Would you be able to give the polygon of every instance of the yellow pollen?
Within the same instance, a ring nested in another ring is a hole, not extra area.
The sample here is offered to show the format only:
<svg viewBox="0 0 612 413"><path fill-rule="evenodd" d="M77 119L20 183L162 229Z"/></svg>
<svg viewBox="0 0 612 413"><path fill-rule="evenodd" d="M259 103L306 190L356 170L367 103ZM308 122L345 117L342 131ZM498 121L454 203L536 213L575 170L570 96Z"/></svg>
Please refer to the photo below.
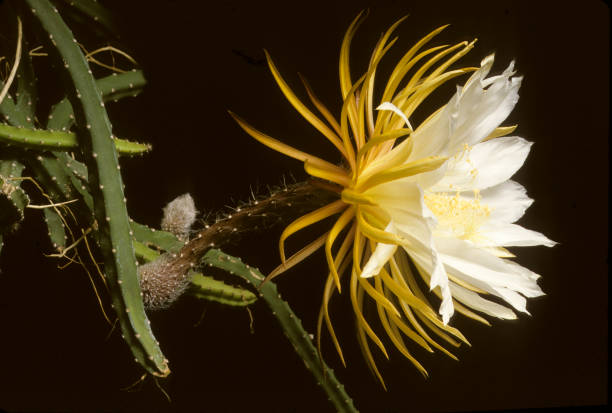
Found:
<svg viewBox="0 0 612 413"><path fill-rule="evenodd" d="M425 204L432 212L438 220L439 225L438 229L442 231L450 231L456 236L463 239L473 239L477 234L478 228L485 222L490 215L491 211L489 206L481 204L479 192L475 189L474 194L474 199L468 199L461 196L459 192L454 195L439 193L426 193L424 196Z"/></svg>

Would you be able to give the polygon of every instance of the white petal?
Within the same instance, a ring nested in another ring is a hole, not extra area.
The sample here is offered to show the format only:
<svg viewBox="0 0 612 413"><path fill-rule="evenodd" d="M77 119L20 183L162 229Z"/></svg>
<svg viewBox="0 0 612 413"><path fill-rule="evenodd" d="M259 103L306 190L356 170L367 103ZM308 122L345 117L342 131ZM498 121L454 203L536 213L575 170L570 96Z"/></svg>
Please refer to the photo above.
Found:
<svg viewBox="0 0 612 413"><path fill-rule="evenodd" d="M381 209L386 210L390 208L400 209L408 213L418 216L423 216L423 192L419 186L413 181L407 178L403 178L372 187L363 193L364 195L375 200Z"/></svg>
<svg viewBox="0 0 612 413"><path fill-rule="evenodd" d="M479 311L488 315L502 319L516 319L517 317L515 313L510 309L497 303L485 299L478 294L459 285L452 282L450 282L450 286L453 298L467 306L477 311Z"/></svg>
<svg viewBox="0 0 612 413"><path fill-rule="evenodd" d="M411 154L407 161L412 161L432 156L448 156L448 146L450 142L452 127L451 122L452 118L451 115L455 102L459 98L457 93L445 107L426 122L421 124L411 135L412 145Z"/></svg>
<svg viewBox="0 0 612 413"><path fill-rule="evenodd" d="M531 149L532 143L522 138L509 136L511 137L502 137L478 144L474 148L471 155L478 171L477 176L478 186L471 189L483 189L497 185L507 180L515 174L523 165Z"/></svg>
<svg viewBox="0 0 612 413"><path fill-rule="evenodd" d="M445 177L449 162L445 161L441 166L434 170L419 174L414 177L416 182L419 186L425 190L429 190L429 188L434 187L439 181Z"/></svg>
<svg viewBox="0 0 612 413"><path fill-rule="evenodd" d="M429 284L432 291L435 287L440 287L442 300L439 312L442 316L444 324L447 324L454 312L454 308L452 300L452 294L449 285L448 277L441 260L436 250L425 251L420 249L405 249L410 256L419 270L425 272L430 278Z"/></svg>
<svg viewBox="0 0 612 413"><path fill-rule="evenodd" d="M443 296L440 312L447 323L453 313L452 297L448 284L448 279L440 258L435 250L433 237L431 229L437 224L435 217L425 205L423 199L423 192L417 184L406 179L401 179L376 186L363 193L376 201L379 207L391 220L386 229L389 232L395 233L405 239L407 244L403 246L406 251L418 266L430 276L430 288L440 287ZM383 266L395 250L384 244L378 244L371 258L364 268L365 276L379 272Z"/></svg>
<svg viewBox="0 0 612 413"><path fill-rule="evenodd" d="M437 222L433 214L426 206L423 199L423 192L419 186L407 180L397 180L376 187L366 191L367 196L372 196L389 216L393 222L398 235L402 236L409 243L403 247L418 266L430 276L430 290L439 286L442 294L442 303L439 311L445 323L448 322L454 311L451 292L448 285L448 279L440 258L435 249L432 228L436 226Z"/></svg>
<svg viewBox="0 0 612 413"><path fill-rule="evenodd" d="M508 69L501 75L489 79L469 82L463 89L456 106L456 110L452 115L456 120L452 133L451 144L451 151L460 149L465 144L474 145L480 142L485 138L506 119L518 101L518 92L522 79L521 77L510 78L513 71Z"/></svg>
<svg viewBox="0 0 612 413"><path fill-rule="evenodd" d="M414 219L411 225L395 224L399 235L403 237L408 243L404 248L418 266L428 273L430 277L430 291L436 287L440 286L443 297L443 304L441 308L449 318L452 314L452 303L450 291L448 288L448 278L441 259L435 248L433 235L426 219L421 218L420 220ZM391 211L395 217L402 216L408 216L398 211Z"/></svg>
<svg viewBox="0 0 612 413"><path fill-rule="evenodd" d="M416 248L417 246L428 249L433 249L433 240L432 229L435 221L430 220L422 215L418 215L410 213L404 210L394 208L390 208L386 210L394 222L397 233L407 240Z"/></svg>
<svg viewBox="0 0 612 413"><path fill-rule="evenodd" d="M496 295L502 298L507 302L513 306L517 310L523 312L527 314L531 314L526 310L526 299L522 296L514 291L507 288L499 287L494 287Z"/></svg>
<svg viewBox="0 0 612 413"><path fill-rule="evenodd" d="M433 155L446 156L459 152L465 144L472 146L480 142L485 138L506 119L518 101L518 92L521 82L521 78L510 78L514 73L513 61L501 75L492 77L486 78L493 63L493 55L488 55L481 63L481 67L468 80L463 88L458 87L456 93L440 111L426 122L420 125L412 135L413 148L409 160L411 161Z"/></svg>
<svg viewBox="0 0 612 413"><path fill-rule="evenodd" d="M467 282L478 288L493 294L496 292L495 288L508 288L528 296L538 296L544 294L532 276L525 271L519 270L524 268L517 265L509 265L506 260L496 257L488 252L461 240L448 238L436 238L436 247L447 271L451 272L454 276Z"/></svg>
<svg viewBox="0 0 612 413"><path fill-rule="evenodd" d="M516 72L514 69L515 61L511 61L509 65L504 71L501 75L495 76L490 77L485 79L481 82L482 86L485 87L490 85L500 80L504 80L515 74Z"/></svg>
<svg viewBox="0 0 612 413"><path fill-rule="evenodd" d="M376 186L365 191L364 195L377 201L378 206L393 222L395 228L409 234L410 238L414 238L427 245L431 245L431 229L437 225L437 221L434 215L427 207L424 202L424 193L418 184L407 178L404 178Z"/></svg>
<svg viewBox="0 0 612 413"><path fill-rule="evenodd" d="M518 171L523 164L530 150L532 143L518 137L501 137L477 145L472 148L458 154L448 161L448 165L445 177L427 190L432 191L467 191L483 189L497 185L507 180Z"/></svg>
<svg viewBox="0 0 612 413"><path fill-rule="evenodd" d="M364 192L364 195L375 199L381 211L385 213L394 225L390 231L403 237L409 245L405 246L411 254L417 254L424 263L428 261L427 267L430 274L434 267L434 259L432 255L433 243L432 228L438 224L431 211L425 205L423 199L423 192L418 185L406 179L401 179L376 186Z"/></svg>
<svg viewBox="0 0 612 413"><path fill-rule="evenodd" d="M515 181L508 180L500 184L485 189L480 192L480 196L481 204L488 206L491 211L490 220L493 221L508 223L513 223L523 216L527 208L533 203L533 199L529 198L524 187Z"/></svg>
<svg viewBox="0 0 612 413"><path fill-rule="evenodd" d="M467 89L471 87L478 87L478 85L483 86L483 82L487 75L490 71L494 62L494 53L491 53L481 60L480 68L472 74L466 83L464 87Z"/></svg>
<svg viewBox="0 0 612 413"><path fill-rule="evenodd" d="M412 238L412 234L402 231L398 226L398 233L406 239L413 240L413 244L409 247L404 246L404 248L415 264L419 271L426 273L429 279L429 283L430 291L439 286L442 297L442 302L438 313L442 315L444 324L447 324L454 312L454 308L452 300L452 294L449 285L448 277L441 258L433 245L433 237L427 238L424 243Z"/></svg>
<svg viewBox="0 0 612 413"><path fill-rule="evenodd" d="M515 224L501 223L486 223L479 230L478 244L485 246L531 246L544 245L548 247L552 247L558 243L551 240L541 233L527 229Z"/></svg>
<svg viewBox="0 0 612 413"><path fill-rule="evenodd" d="M431 229L432 225L435 221L430 220L423 216L413 215L409 212L393 208L389 208L388 211L395 223L395 229L400 236L406 241L405 250L410 255L417 265L427 272L431 278L430 283L430 289L440 286L441 288L445 287L448 281L444 268L435 248L434 243L434 238Z"/></svg>
<svg viewBox="0 0 612 413"><path fill-rule="evenodd" d="M447 325L451 318L454 313L454 306L452 300L452 293L449 285L447 277L447 282L439 284L441 290L442 298L441 307L440 305L439 313L442 317L444 325Z"/></svg>
<svg viewBox="0 0 612 413"><path fill-rule="evenodd" d="M375 109L378 110L384 110L391 111L401 117L404 121L409 129L413 129L407 117L404 112L401 111L397 106L390 102L383 102Z"/></svg>
<svg viewBox="0 0 612 413"><path fill-rule="evenodd" d="M479 245L480 248L499 258L512 258L516 257L516 256L506 249L502 247L484 247Z"/></svg>
<svg viewBox="0 0 612 413"><path fill-rule="evenodd" d="M381 270L388 261L393 255L397 249L397 245L378 243L375 249L363 269L360 277L368 278L379 274ZM396 233L392 220L385 229L385 232Z"/></svg>
<svg viewBox="0 0 612 413"><path fill-rule="evenodd" d="M533 281L537 281L541 276L530 270L512 261L508 260L503 260L505 265L509 267L512 267L512 271L518 274L520 274L524 277ZM544 295L544 293L539 293L533 296L539 296ZM526 295L530 298L532 296Z"/></svg>

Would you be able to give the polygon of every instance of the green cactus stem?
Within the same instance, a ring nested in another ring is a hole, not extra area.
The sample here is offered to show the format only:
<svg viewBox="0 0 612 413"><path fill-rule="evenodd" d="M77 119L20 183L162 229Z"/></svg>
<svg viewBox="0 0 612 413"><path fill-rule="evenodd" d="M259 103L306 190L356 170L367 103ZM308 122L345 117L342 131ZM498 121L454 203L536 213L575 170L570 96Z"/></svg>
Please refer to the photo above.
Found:
<svg viewBox="0 0 612 413"><path fill-rule="evenodd" d="M132 233L134 240L147 246L153 246L160 250L172 253L180 250L184 243L176 238L177 237L168 232L154 229L133 221L130 224Z"/></svg>
<svg viewBox="0 0 612 413"><path fill-rule="evenodd" d="M326 393L338 412L357 412L352 400L345 391L344 387L337 379L333 371L319 358L318 353L309 336L303 327L300 320L293 312L286 301L282 300L275 284L271 281L261 284L265 277L256 269L243 263L237 258L228 255L216 249L210 249L203 258L202 264L219 268L241 277L251 284L260 291L261 295L280 324L287 337L300 357L304 360L306 366L314 376L317 382Z"/></svg>
<svg viewBox="0 0 612 413"><path fill-rule="evenodd" d="M24 53L21 57L17 75L17 84L15 99L8 95L0 107L0 113L4 114L12 123L20 128L33 128L38 98L36 83L30 54ZM29 165L36 177L38 182L42 183L51 194L59 201L62 196L69 192L69 188L66 184L65 175L57 173L57 165L45 155L45 161L40 156L36 161L30 156L24 158L23 162ZM43 211L48 229L49 236L54 247L60 249L65 246L67 238L63 221L56 210L52 208L45 208ZM8 176L6 170L3 171L5 177L21 176L21 172L25 165L20 164L19 171L13 170ZM11 195L19 197L23 208L27 202L25 202L26 194L19 190ZM8 208L2 208L3 216L15 212L15 204L11 203ZM29 50L27 39L23 38L23 50ZM23 154L13 150L17 157L21 159ZM12 179L12 185L19 186L20 182ZM8 127L10 131L18 128ZM19 216L24 217L21 210ZM15 160L10 162L15 165Z"/></svg>
<svg viewBox="0 0 612 413"><path fill-rule="evenodd" d="M257 300L257 296L250 291L243 288L230 286L221 281L215 279L200 273L193 273L191 276L191 283L190 287L187 291L187 293L197 298L208 300L231 306L247 306L253 303Z"/></svg>
<svg viewBox="0 0 612 413"><path fill-rule="evenodd" d="M96 84L100 90L104 102L112 101L116 101L125 97L136 96L140 93L147 83L141 70L133 70L120 74L114 73L109 76L96 80ZM66 131L70 129L74 122L73 110L69 100L66 97L52 107L46 129Z"/></svg>
<svg viewBox="0 0 612 413"><path fill-rule="evenodd" d="M356 412L352 402L333 373L318 356L318 352L299 321L286 302L281 299L274 283L270 281L262 284L264 277L259 271L246 265L236 258L229 256L214 248L233 241L244 232L268 227L327 203L338 195L335 187L327 185L315 180L311 180L277 190L265 199L255 199L205 227L175 253L163 255L163 270L171 274L187 274L192 268L203 265L207 265L219 268L242 277L259 290L297 352L324 390L338 411L343 412Z"/></svg>
<svg viewBox="0 0 612 413"><path fill-rule="evenodd" d="M54 200L58 201L71 199L74 195L71 183L69 177L65 172L65 169L59 160L48 153L36 156L36 159L42 170L37 174L38 176L45 174L48 182L44 185L47 188L53 188L52 192ZM34 168L38 168L36 165Z"/></svg>
<svg viewBox="0 0 612 413"><path fill-rule="evenodd" d="M44 220L47 226L48 230L48 235L53 247L54 248L59 251L62 251L66 246L67 237L65 228L64 223L58 213L54 209L50 208L45 208L43 211L45 217Z"/></svg>
<svg viewBox="0 0 612 413"><path fill-rule="evenodd" d="M19 111L11 96L8 94L4 96L4 97L0 103L0 112L8 123L12 125L19 126L24 126L30 124L27 120L27 115L24 113ZM4 87L4 83L0 80L0 90Z"/></svg>
<svg viewBox="0 0 612 413"><path fill-rule="evenodd" d="M133 97L138 95L147 83L141 70L133 70L122 73L114 73L111 75L97 80L97 84L101 92L105 102L119 100L125 97Z"/></svg>
<svg viewBox="0 0 612 413"><path fill-rule="evenodd" d="M160 256L160 252L157 251L148 247L144 244L138 241L134 240L132 241L136 257L144 262L148 262L152 261L156 259Z"/></svg>
<svg viewBox="0 0 612 413"><path fill-rule="evenodd" d="M4 124L0 124L0 142L11 145L40 150L67 151L74 151L78 150L78 143L76 133L57 131L31 129L11 126ZM118 154L129 156L140 155L147 152L151 149L151 145L133 142L113 137L112 140L116 147Z"/></svg>
<svg viewBox="0 0 612 413"><path fill-rule="evenodd" d="M84 182L88 182L88 174L86 166L82 163L78 161L71 157L68 153L64 152L55 152L53 153L63 167L80 180Z"/></svg>
<svg viewBox="0 0 612 413"><path fill-rule="evenodd" d="M119 31L114 22L111 14L95 0L64 0L64 2L75 9L81 14L89 19L99 23L104 29L110 33L115 34L119 32Z"/></svg>
<svg viewBox="0 0 612 413"><path fill-rule="evenodd" d="M152 332L143 305L137 271L137 264L134 252L123 191L123 186L110 124L101 96L86 60L71 32L49 0L26 0L29 9L47 33L52 44L51 53L59 52L59 60L65 68L68 76L66 83L67 92L75 113L77 138L84 162L88 168L90 188L93 196L95 216L98 224L98 239L104 260L104 269L113 307L117 313L123 336L132 351L136 361L150 373L157 376L167 376L170 372L167 362Z"/></svg>
<svg viewBox="0 0 612 413"><path fill-rule="evenodd" d="M7 94L3 95L4 92L8 92L4 83L0 81L0 98L0 112L8 122L14 125L34 127L34 114L37 101L37 96L35 84L35 79L32 66L31 56L23 51L29 50L27 42L22 39L22 35L21 20L18 21L19 41L16 53L16 57L13 69L16 69L17 87L15 99ZM12 81L9 75L8 84L10 85Z"/></svg>
<svg viewBox="0 0 612 413"><path fill-rule="evenodd" d="M15 109L20 116L21 120L21 124L33 128L35 119L35 111L38 100L38 95L36 85L36 79L34 73L32 62L32 58L27 52L30 48L29 43L24 39L24 46L21 61L17 75L17 90L15 94Z"/></svg>
<svg viewBox="0 0 612 413"><path fill-rule="evenodd" d="M44 190L49 202L61 202L73 199L74 192L68 175L64 172L64 168L59 160L47 153L46 153L35 158L37 159L27 158L26 162L36 181ZM59 210L52 208L43 209L44 219L48 229L48 233L52 246L56 249L61 251L66 245L67 237L64 222L59 214Z"/></svg>

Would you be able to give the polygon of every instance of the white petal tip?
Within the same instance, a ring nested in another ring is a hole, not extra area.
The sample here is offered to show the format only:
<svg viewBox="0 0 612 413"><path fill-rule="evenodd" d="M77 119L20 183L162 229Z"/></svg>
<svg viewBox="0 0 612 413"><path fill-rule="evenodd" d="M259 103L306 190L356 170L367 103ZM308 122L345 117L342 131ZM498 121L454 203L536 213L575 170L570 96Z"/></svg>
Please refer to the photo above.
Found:
<svg viewBox="0 0 612 413"><path fill-rule="evenodd" d="M384 262L381 266L381 264L376 258L374 254L368 261L364 267L362 271L360 276L363 278L369 278L379 274L384 264Z"/></svg>
<svg viewBox="0 0 612 413"><path fill-rule="evenodd" d="M364 269L360 274L361 278L370 278L377 274L379 273L377 272L375 273L374 271L367 269L369 270Z"/></svg>
<svg viewBox="0 0 612 413"><path fill-rule="evenodd" d="M492 53L487 56L481 61L481 67L487 66L488 65L492 65L495 57L495 53Z"/></svg>
<svg viewBox="0 0 612 413"><path fill-rule="evenodd" d="M551 240L547 238L546 237L546 241L543 245L547 247L553 247L557 245L559 245L559 243L555 241Z"/></svg>
<svg viewBox="0 0 612 413"><path fill-rule="evenodd" d="M439 313L442 317L443 325L447 325L450 319L454 313L454 306L452 302L452 298L448 297L449 298L444 298L440 307ZM447 290L448 294L450 294L450 290Z"/></svg>
<svg viewBox="0 0 612 413"><path fill-rule="evenodd" d="M390 102L383 102L375 109L378 110L386 110L394 112L394 113L402 118L410 130L414 130L413 129L407 117L397 106Z"/></svg>
<svg viewBox="0 0 612 413"><path fill-rule="evenodd" d="M389 244L379 243L376 247L363 269L361 275L362 278L368 278L379 274L382 269L396 251L397 247L398 246ZM384 231L393 233L393 225L391 221Z"/></svg>

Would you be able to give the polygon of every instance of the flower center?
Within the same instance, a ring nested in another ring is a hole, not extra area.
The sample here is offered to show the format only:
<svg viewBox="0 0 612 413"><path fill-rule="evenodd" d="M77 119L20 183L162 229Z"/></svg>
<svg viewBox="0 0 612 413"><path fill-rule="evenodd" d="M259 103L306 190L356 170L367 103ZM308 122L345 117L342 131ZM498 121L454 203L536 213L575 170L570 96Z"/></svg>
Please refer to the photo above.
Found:
<svg viewBox="0 0 612 413"><path fill-rule="evenodd" d="M454 195L439 193L425 193L424 200L426 205L436 217L438 221L438 226L435 231L444 234L444 233L464 239L473 239L477 234L478 229L490 216L491 210L489 206L481 204L479 192L474 190L474 199L468 199L458 193Z"/></svg>

